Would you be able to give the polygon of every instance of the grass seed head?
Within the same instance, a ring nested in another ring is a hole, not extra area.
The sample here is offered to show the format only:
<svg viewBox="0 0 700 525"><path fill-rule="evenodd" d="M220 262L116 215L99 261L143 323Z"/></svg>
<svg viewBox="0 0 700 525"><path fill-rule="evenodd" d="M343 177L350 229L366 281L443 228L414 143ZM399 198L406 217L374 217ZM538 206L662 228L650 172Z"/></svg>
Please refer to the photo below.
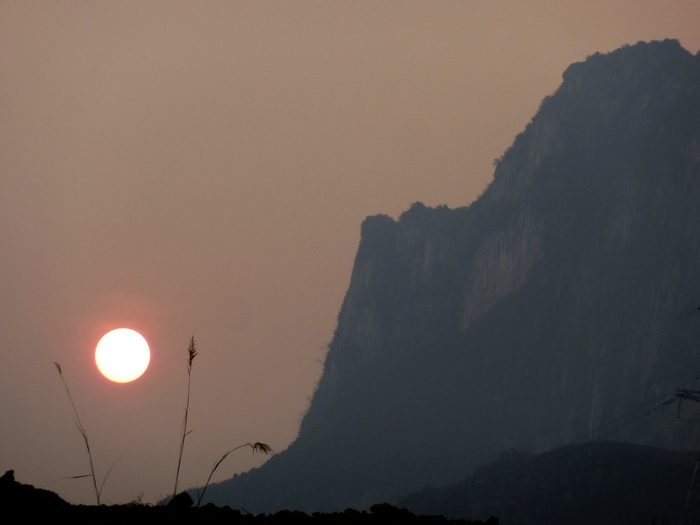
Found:
<svg viewBox="0 0 700 525"><path fill-rule="evenodd" d="M250 445L252 449L252 453L255 454L255 452L259 452L265 454L270 454L273 452L270 446L266 444L260 442L256 442L256 443Z"/></svg>
<svg viewBox="0 0 700 525"><path fill-rule="evenodd" d="M192 335L188 348L188 367L191 368L194 359L198 354L196 347L196 344L194 340L194 337Z"/></svg>

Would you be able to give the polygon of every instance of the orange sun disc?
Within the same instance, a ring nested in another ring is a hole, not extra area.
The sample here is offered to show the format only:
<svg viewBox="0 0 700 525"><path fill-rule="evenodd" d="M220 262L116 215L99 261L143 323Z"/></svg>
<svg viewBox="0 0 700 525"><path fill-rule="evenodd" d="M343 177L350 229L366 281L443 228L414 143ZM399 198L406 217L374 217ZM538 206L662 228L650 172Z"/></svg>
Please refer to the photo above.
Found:
<svg viewBox="0 0 700 525"><path fill-rule="evenodd" d="M142 375L148 367L150 360L150 351L148 343L142 335L133 330L122 327L111 331L103 336L96 347L95 358L98 369L104 376L112 381L122 383L133 381Z"/></svg>

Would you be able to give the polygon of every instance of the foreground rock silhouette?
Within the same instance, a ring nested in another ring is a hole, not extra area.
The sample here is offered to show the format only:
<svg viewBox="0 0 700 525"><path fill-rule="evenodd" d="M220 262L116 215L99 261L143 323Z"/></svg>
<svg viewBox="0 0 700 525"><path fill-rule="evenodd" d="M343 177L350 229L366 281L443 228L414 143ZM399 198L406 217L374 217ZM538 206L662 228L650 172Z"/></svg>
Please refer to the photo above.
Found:
<svg viewBox="0 0 700 525"><path fill-rule="evenodd" d="M485 521L461 520L448 520L441 516L417 516L405 509L401 509L385 503L373 505L369 512L361 512L351 509L338 513L314 513L310 515L297 511L283 510L271 515L260 514L256 516L228 507L216 507L212 503L198 508L192 506L192 500L187 498L175 498L176 504L169 506L156 506L134 503L119 505L102 505L98 506L72 505L53 492L17 482L14 477L14 471L9 470L0 479L0 519L2 523L65 522L73 525L84 524L150 524L229 524L233 523L250 524L286 524L299 523L339 525L352 524L449 523L468 525L499 525L498 519L493 517Z"/></svg>

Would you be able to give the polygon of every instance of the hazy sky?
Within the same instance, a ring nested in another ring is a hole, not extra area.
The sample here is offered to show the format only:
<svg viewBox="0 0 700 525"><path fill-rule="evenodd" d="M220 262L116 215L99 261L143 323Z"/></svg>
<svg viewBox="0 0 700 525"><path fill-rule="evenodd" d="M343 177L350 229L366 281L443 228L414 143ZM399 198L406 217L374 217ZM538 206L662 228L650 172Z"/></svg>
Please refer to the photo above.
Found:
<svg viewBox="0 0 700 525"><path fill-rule="evenodd" d="M55 480L90 471L70 406L53 363L59 361L91 441L99 479L116 460L102 499L117 504L142 496L151 503L168 494L174 481L187 381L185 363L189 338L194 335L201 353L194 362L190 424L179 486L203 485L211 467L226 449L250 440L266 442L280 452L295 438L299 420L313 391L347 286L364 216L383 212L397 218L411 203L468 205L492 179L492 160L500 156L535 113L542 98L555 91L568 64L642 40L676 38L694 54L700 47L700 2L593 1L577 2L182 2L4 1L0 4L0 282L0 473L13 468L19 481L55 491L72 502L94 502L90 480ZM141 331L152 346L151 366L143 377L130 384L109 383L94 365L94 347L105 331L124 326ZM215 477L218 481L263 461L242 450L229 457Z"/></svg>

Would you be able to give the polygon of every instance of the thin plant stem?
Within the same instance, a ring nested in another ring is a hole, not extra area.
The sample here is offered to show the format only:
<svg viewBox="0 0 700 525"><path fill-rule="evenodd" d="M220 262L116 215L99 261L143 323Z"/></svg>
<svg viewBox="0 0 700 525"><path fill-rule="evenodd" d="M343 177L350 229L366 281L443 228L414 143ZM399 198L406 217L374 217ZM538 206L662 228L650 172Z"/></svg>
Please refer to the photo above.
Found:
<svg viewBox="0 0 700 525"><path fill-rule="evenodd" d="M256 451L265 454L270 454L274 451L267 445L260 442L253 443L249 442L233 448L225 452L219 460L214 465L210 473L206 483L202 491L198 496L197 507L200 505L201 501L214 473L225 459L233 452L239 449L248 446L251 448L254 455Z"/></svg>
<svg viewBox="0 0 700 525"><path fill-rule="evenodd" d="M178 462L173 493L173 499L177 494L177 489L181 464L186 437L190 432L187 431L188 415L190 400L190 392L191 380L192 364L194 359L197 355L196 344L192 335L188 348L188 356L187 365L188 381L186 406L182 428L182 437L180 445Z"/></svg>
<svg viewBox="0 0 700 525"><path fill-rule="evenodd" d="M66 383L62 373L62 369L59 363L55 361L55 365L57 369L72 406L76 419L76 424L81 435L82 435L88 454L91 471L91 475L93 482L97 503L98 507L100 504L101 489L106 479L106 477L98 491L92 457L87 434L81 421L76 407Z"/></svg>

